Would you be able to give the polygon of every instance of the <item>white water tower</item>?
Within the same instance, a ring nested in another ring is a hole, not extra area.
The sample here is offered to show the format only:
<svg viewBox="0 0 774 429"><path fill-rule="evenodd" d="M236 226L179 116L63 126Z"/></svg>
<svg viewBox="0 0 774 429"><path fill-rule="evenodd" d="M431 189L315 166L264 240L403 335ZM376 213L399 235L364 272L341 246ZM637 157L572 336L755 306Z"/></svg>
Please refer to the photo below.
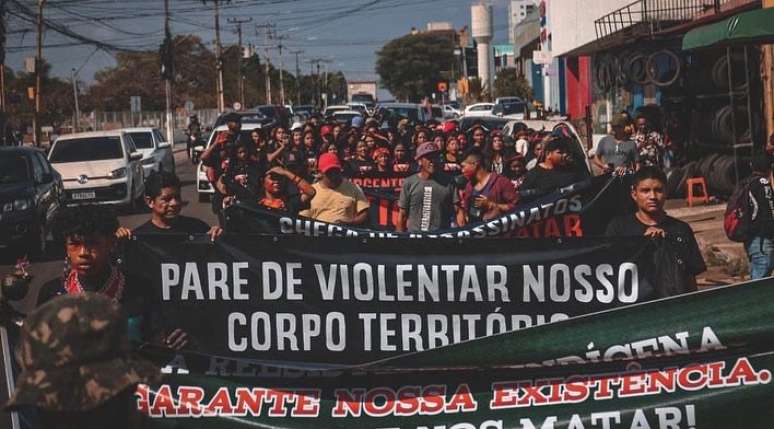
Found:
<svg viewBox="0 0 774 429"><path fill-rule="evenodd" d="M492 86L494 69L494 63L493 48L491 44L493 37L493 9L491 5L480 3L472 5L471 10L472 23L471 30L471 34L477 43L478 65L478 75L483 87L490 89L490 95Z"/></svg>

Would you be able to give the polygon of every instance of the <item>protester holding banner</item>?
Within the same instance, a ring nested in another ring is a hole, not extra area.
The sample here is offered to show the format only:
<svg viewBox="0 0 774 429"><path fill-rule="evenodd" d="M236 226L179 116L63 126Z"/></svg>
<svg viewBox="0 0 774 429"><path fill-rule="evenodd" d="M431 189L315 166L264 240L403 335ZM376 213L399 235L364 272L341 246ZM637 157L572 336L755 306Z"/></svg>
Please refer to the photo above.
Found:
<svg viewBox="0 0 774 429"><path fill-rule="evenodd" d="M114 301L102 294L86 292L75 296L65 296L54 299L30 313L23 324L19 359L22 369L17 381L14 393L6 405L6 410L13 411L33 406L39 419L39 427L49 429L95 429L99 428L136 429L148 427L147 417L139 412L134 394L138 384L151 384L161 380L159 367L130 353L126 320Z"/></svg>
<svg viewBox="0 0 774 429"><path fill-rule="evenodd" d="M368 221L368 208L370 204L361 189L342 176L342 165L337 155L333 153L323 153L318 162L318 169L322 176L321 180L313 185L315 193L311 201L307 194L301 197L302 202L309 201L310 207L298 213L302 216L326 222L338 224L361 225Z"/></svg>
<svg viewBox="0 0 774 429"><path fill-rule="evenodd" d="M145 182L145 201L151 212L151 219L131 232L132 234L208 234L213 241L224 232L220 226L210 226L199 219L180 215L183 204L181 193L181 183L177 176L168 172L152 172ZM119 227L118 238L128 238L127 230Z"/></svg>
<svg viewBox="0 0 774 429"><path fill-rule="evenodd" d="M677 264L684 268L684 274L688 283L687 288L695 290L695 276L705 271L706 266L693 232L690 226L686 223L667 215L664 209L664 205L666 201L666 187L667 179L663 171L655 167L644 167L635 173L632 181L631 196L637 207L636 212L615 218L608 225L606 235L611 237L644 236L653 238L658 237L666 239L673 245L677 260Z"/></svg>
<svg viewBox="0 0 774 429"><path fill-rule="evenodd" d="M569 143L568 139L559 137L553 137L545 144L545 159L528 172L520 189L536 190L541 194L549 193L560 188L579 182L585 179L570 163L569 156Z"/></svg>
<svg viewBox="0 0 774 429"><path fill-rule="evenodd" d="M419 172L407 178L403 183L399 199L399 216L396 230L401 232L406 231L433 231L449 227L456 210L459 210L459 196L450 177L437 170L440 165L440 149L435 143L427 142L419 146L415 157L420 167Z"/></svg>

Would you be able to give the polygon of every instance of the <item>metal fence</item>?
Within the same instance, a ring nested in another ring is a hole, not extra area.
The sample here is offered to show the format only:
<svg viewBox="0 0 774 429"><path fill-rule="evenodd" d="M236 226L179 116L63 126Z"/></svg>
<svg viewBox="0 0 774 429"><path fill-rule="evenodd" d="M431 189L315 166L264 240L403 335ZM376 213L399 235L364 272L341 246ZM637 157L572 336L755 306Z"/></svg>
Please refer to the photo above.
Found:
<svg viewBox="0 0 774 429"><path fill-rule="evenodd" d="M163 129L166 127L166 116L164 111L147 111L135 113L130 111L95 111L81 118L79 124L81 129L104 130L116 129L130 127L152 127ZM205 126L210 126L214 124L218 116L218 109L200 109L192 112L181 110L175 111L174 127L177 129L183 129L187 128L189 115L192 113L197 115L201 124Z"/></svg>
<svg viewBox="0 0 774 429"><path fill-rule="evenodd" d="M646 31L653 33L661 31L674 25L693 20L703 14L710 12L719 13L722 4L728 3L734 0L637 0L600 18L595 21L595 31L598 39L605 37L638 24L647 24Z"/></svg>

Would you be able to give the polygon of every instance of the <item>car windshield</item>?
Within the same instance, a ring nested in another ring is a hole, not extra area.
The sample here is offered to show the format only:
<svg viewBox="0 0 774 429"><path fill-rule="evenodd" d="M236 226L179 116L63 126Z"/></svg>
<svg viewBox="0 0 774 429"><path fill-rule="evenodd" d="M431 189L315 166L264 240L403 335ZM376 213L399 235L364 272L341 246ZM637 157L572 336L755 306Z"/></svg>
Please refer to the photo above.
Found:
<svg viewBox="0 0 774 429"><path fill-rule="evenodd" d="M129 133L137 149L153 149L153 138L151 132L133 132Z"/></svg>
<svg viewBox="0 0 774 429"><path fill-rule="evenodd" d="M352 119L353 119L362 115L357 114L341 113L334 115L334 119L338 122L347 123L351 123Z"/></svg>
<svg viewBox="0 0 774 429"><path fill-rule="evenodd" d="M369 94L356 94L352 95L351 100L354 102L372 102L373 100L373 96Z"/></svg>
<svg viewBox="0 0 774 429"><path fill-rule="evenodd" d="M56 142L50 156L51 163L60 163L120 159L124 157L120 137L116 136L102 137L81 138L62 140Z"/></svg>
<svg viewBox="0 0 774 429"><path fill-rule="evenodd" d="M30 181L29 167L26 156L19 154L0 154L0 184L9 184Z"/></svg>
<svg viewBox="0 0 774 429"><path fill-rule="evenodd" d="M520 102L502 102L501 105L503 109L503 114L510 114L525 113L527 107L526 103Z"/></svg>
<svg viewBox="0 0 774 429"><path fill-rule="evenodd" d="M394 116L407 118L412 121L419 121L419 112L417 108L405 107L385 107L385 110L389 111Z"/></svg>

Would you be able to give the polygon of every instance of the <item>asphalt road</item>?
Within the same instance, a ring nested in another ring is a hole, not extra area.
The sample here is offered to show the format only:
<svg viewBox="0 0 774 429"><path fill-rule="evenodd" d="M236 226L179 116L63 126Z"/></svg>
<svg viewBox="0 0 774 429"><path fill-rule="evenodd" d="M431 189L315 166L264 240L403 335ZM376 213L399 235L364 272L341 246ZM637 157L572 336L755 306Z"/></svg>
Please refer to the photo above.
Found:
<svg viewBox="0 0 774 429"><path fill-rule="evenodd" d="M187 203L182 212L185 215L199 218L212 225L216 223L218 219L212 214L210 203L199 203L196 188L195 168L188 159L182 145L175 145L176 172L183 184L182 191L183 198ZM62 248L50 249L49 254L37 260L33 260L29 270L33 277L30 289L25 299L14 304L15 308L24 313L30 310L36 301L39 287L44 283L61 275L63 267L64 253ZM149 212L133 213L119 211L119 220L121 225L131 229L136 227L149 220ZM0 249L0 276L12 271L17 255L18 249ZM0 377L0 400L4 403L7 398L7 390L4 365L2 366L3 377ZM0 429L11 428L9 414L0 411Z"/></svg>

